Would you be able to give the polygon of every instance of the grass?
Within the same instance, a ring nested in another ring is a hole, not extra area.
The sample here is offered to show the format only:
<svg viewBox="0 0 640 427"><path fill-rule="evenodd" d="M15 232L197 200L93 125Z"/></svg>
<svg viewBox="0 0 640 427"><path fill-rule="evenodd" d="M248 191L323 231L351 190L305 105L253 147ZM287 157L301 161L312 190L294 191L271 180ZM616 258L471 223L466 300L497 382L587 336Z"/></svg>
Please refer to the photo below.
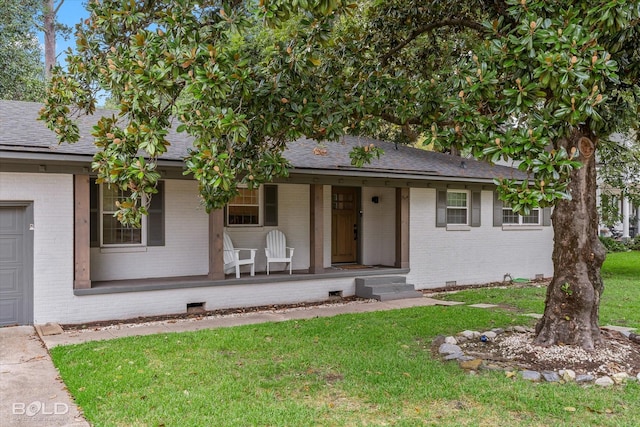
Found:
<svg viewBox="0 0 640 427"><path fill-rule="evenodd" d="M362 425L571 426L579 425L624 426L640 425L640 384L630 384L605 390L595 387L585 388L570 384L531 383L506 377L504 373L488 372L475 376L464 373L453 363L443 363L431 357L430 342L438 334L454 334L465 329L480 330L517 324L532 324L533 320L511 311L477 309L464 306L447 307L420 307L409 309L192 332L127 338L54 348L51 354L67 386L91 423L96 426L358 426ZM608 289L621 286L633 287L634 270L619 275L611 257L606 266L608 291L613 299L624 292ZM455 297L500 294L496 299L528 311L536 307L503 290L459 292ZM617 309L620 302L603 300L611 317L626 318L630 324L639 324L640 313ZM533 289L536 297L544 289Z"/></svg>
<svg viewBox="0 0 640 427"><path fill-rule="evenodd" d="M600 324L632 327L640 329L640 311L638 307L640 300L640 251L630 251L631 252L608 253L602 269L602 275L605 285L605 290L602 296L600 308ZM544 286L521 288L514 287L504 288L489 288L473 290L467 290L443 296L441 299L463 301L469 304L482 303L488 303L508 306L516 308L520 313L543 313L546 290Z"/></svg>

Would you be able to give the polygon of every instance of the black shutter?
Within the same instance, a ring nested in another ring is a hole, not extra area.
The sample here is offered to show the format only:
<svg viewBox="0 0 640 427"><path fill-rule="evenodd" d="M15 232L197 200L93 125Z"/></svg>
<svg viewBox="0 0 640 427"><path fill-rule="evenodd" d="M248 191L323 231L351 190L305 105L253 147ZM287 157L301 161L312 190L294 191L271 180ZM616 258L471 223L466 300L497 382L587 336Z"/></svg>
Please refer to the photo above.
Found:
<svg viewBox="0 0 640 427"><path fill-rule="evenodd" d="M503 225L503 202L499 199L498 192L494 190L493 212L493 226L497 227Z"/></svg>
<svg viewBox="0 0 640 427"><path fill-rule="evenodd" d="M264 226L278 226L278 185L264 185Z"/></svg>
<svg viewBox="0 0 640 427"><path fill-rule="evenodd" d="M156 187L157 193L153 195L148 209L147 228L147 246L165 246L165 240L164 209L164 181L159 181Z"/></svg>
<svg viewBox="0 0 640 427"><path fill-rule="evenodd" d="M99 203L99 187L97 183L95 178L90 178L90 186L89 190L90 204L90 210L89 214L90 224L90 247L100 247L100 232L99 234L100 226Z"/></svg>
<svg viewBox="0 0 640 427"><path fill-rule="evenodd" d="M471 191L471 227L481 227L481 191Z"/></svg>
<svg viewBox="0 0 640 427"><path fill-rule="evenodd" d="M447 213L447 190L437 190L436 209L436 227L446 227L447 223L446 213Z"/></svg>

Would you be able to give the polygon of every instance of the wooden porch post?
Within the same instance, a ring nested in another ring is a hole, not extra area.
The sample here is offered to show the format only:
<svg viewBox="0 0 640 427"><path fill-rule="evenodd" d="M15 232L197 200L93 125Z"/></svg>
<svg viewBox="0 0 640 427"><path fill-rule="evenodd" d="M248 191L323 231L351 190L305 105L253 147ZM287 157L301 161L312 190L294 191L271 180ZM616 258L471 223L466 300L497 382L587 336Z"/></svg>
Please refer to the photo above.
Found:
<svg viewBox="0 0 640 427"><path fill-rule="evenodd" d="M323 185L315 184L310 184L310 265L309 272L312 274L318 274L324 272L324 244L323 221Z"/></svg>
<svg viewBox="0 0 640 427"><path fill-rule="evenodd" d="M224 211L221 209L210 211L209 218L209 271L208 278L212 280L221 280L225 278L224 269L223 237L224 229Z"/></svg>
<svg viewBox="0 0 640 427"><path fill-rule="evenodd" d="M409 188L396 188L396 246L395 267L400 268L410 268L409 255L409 209L410 195Z"/></svg>
<svg viewBox="0 0 640 427"><path fill-rule="evenodd" d="M90 271L90 180L89 175L74 175L74 281L73 285L74 289L84 289L91 288Z"/></svg>

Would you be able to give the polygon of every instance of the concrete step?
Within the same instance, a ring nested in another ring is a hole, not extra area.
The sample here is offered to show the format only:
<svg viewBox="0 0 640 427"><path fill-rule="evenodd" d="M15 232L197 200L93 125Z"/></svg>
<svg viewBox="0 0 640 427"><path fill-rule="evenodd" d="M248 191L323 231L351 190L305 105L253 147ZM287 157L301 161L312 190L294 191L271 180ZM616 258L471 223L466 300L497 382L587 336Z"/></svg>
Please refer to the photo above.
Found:
<svg viewBox="0 0 640 427"><path fill-rule="evenodd" d="M385 293L373 296L373 298L382 301L386 301L402 299L415 298L422 298L423 294L419 291L411 290L412 291L407 291L391 293Z"/></svg>
<svg viewBox="0 0 640 427"><path fill-rule="evenodd" d="M412 298L423 297L422 293L415 290L414 285L406 283L406 278L402 276L375 276L377 277L356 278L356 296L364 298L372 298L381 301L387 301L397 299Z"/></svg>
<svg viewBox="0 0 640 427"><path fill-rule="evenodd" d="M371 276L369 277L362 277L356 278L356 286L361 285L375 285L379 284L400 283L406 283L406 277L402 276Z"/></svg>

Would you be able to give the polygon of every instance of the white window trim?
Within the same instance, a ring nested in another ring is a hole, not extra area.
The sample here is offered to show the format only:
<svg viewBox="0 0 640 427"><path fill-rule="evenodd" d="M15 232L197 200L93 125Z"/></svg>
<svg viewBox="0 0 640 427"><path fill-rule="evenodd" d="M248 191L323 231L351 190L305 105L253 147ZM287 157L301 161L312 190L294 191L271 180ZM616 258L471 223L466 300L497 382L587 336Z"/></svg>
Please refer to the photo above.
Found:
<svg viewBox="0 0 640 427"><path fill-rule="evenodd" d="M531 211L538 211L538 223L523 223L523 215L517 213L518 219L518 223L504 223L504 210L513 210L509 207L503 207L503 227L542 227L542 220L543 210L540 208L535 208Z"/></svg>
<svg viewBox="0 0 640 427"><path fill-rule="evenodd" d="M471 191L467 190L447 189L447 201L445 214L445 218L447 221L446 229L453 231L462 230L466 231L466 230L470 229L470 217ZM449 209L466 209L466 219L465 223L448 223L448 215ZM466 195L466 205L464 208L460 207L450 206L448 204L448 193L462 193Z"/></svg>
<svg viewBox="0 0 640 427"><path fill-rule="evenodd" d="M252 227L250 228L259 227L263 227L264 221L263 215L264 205L263 185L261 185L257 188L258 192L258 224L231 224L229 221L229 207L232 206L230 203L227 206L225 218L226 227L233 228L237 228ZM237 188L243 188L247 189L249 187L245 184L239 184ZM255 206L253 205L236 205L239 206Z"/></svg>
<svg viewBox="0 0 640 427"><path fill-rule="evenodd" d="M122 248L126 249L139 248L146 250L147 234L147 216L143 214L141 222L141 243L128 243L106 244L104 242L104 216L110 212L104 212L104 205L103 192L106 184L101 184L99 187L99 198L98 202L99 206L98 212L100 225L99 230L100 248L107 249L115 249ZM105 253L112 252L122 252L118 250L112 251L106 250Z"/></svg>

